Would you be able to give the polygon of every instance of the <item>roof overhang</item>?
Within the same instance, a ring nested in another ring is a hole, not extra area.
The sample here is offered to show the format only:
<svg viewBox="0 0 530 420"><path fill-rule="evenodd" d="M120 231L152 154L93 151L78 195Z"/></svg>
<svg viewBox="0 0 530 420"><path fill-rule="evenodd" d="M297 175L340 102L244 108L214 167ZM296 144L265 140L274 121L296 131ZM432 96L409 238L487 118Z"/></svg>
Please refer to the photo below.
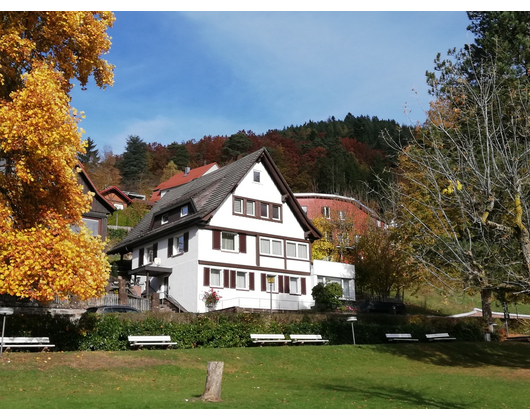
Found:
<svg viewBox="0 0 530 420"><path fill-rule="evenodd" d="M128 272L129 275L152 276L166 275L170 275L172 272L172 268L153 265L145 265L129 271Z"/></svg>

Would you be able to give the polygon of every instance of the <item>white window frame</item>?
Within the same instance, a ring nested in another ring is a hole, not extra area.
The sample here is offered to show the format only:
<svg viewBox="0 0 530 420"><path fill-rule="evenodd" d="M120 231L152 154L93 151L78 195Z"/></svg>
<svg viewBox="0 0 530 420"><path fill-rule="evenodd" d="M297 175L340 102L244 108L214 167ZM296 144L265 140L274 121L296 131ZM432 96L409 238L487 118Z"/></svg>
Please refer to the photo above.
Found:
<svg viewBox="0 0 530 420"><path fill-rule="evenodd" d="M326 219L330 219L331 217L331 210L329 206L323 206L322 208L322 212L324 216Z"/></svg>
<svg viewBox="0 0 530 420"><path fill-rule="evenodd" d="M260 218L267 219L269 219L269 205L268 203L260 202ZM266 209L266 215L263 215L263 209Z"/></svg>
<svg viewBox="0 0 530 420"><path fill-rule="evenodd" d="M308 209L307 206L301 206L302 209L305 214L307 214Z"/></svg>
<svg viewBox="0 0 530 420"><path fill-rule="evenodd" d="M100 235L99 230L100 232L101 226L101 219L83 217L82 220L87 228L90 232L92 236L96 236ZM93 225L97 225L97 230L95 233L93 227L95 226Z"/></svg>
<svg viewBox="0 0 530 420"><path fill-rule="evenodd" d="M261 183L261 175L260 171L254 170L253 173L253 182L257 183Z"/></svg>
<svg viewBox="0 0 530 420"><path fill-rule="evenodd" d="M239 236L237 233L231 232L221 232L221 251L238 252L239 250L239 242L238 240ZM224 242L224 237L225 235L229 235L233 237L233 245L234 245L233 249L228 248L224 247L225 241Z"/></svg>
<svg viewBox="0 0 530 420"><path fill-rule="evenodd" d="M309 248L307 244L303 243L295 242L291 241L287 241L285 246L286 250L285 249L285 254L287 258L294 258L304 260L308 260L309 256ZM288 250L290 245L294 245L294 255L289 255ZM301 252L300 251L300 247L306 248L305 249L305 256L300 256Z"/></svg>
<svg viewBox="0 0 530 420"><path fill-rule="evenodd" d="M294 277L289 277L289 294L297 295L301 295L301 290L300 277L296 277L292 276ZM293 283L294 281L296 291L293 291Z"/></svg>
<svg viewBox="0 0 530 420"><path fill-rule="evenodd" d="M252 200L247 200L245 206L245 211L247 216L255 216L256 212L256 201ZM251 212L249 212L249 205L251 205Z"/></svg>
<svg viewBox="0 0 530 420"><path fill-rule="evenodd" d="M236 289L241 290L248 290L249 288L248 273L243 271L237 271L236 274ZM238 285L238 283L242 276L243 280L243 285Z"/></svg>
<svg viewBox="0 0 530 420"><path fill-rule="evenodd" d="M214 287L218 288L222 287L223 284L222 269L212 268L210 268L209 285L210 287ZM218 284L214 284L213 281L214 277L214 273L217 274L218 274L218 280L219 280Z"/></svg>
<svg viewBox="0 0 530 420"><path fill-rule="evenodd" d="M162 226L163 224L167 224L169 220L169 215L170 214L166 213L161 216L161 222Z"/></svg>
<svg viewBox="0 0 530 420"><path fill-rule="evenodd" d="M175 236L173 240L173 250L172 254L173 256L183 254L184 252L184 236L183 234L181 235ZM180 247L180 241L182 241L182 250Z"/></svg>
<svg viewBox="0 0 530 420"><path fill-rule="evenodd" d="M343 221L346 220L346 214L344 210L339 210L338 213L338 218Z"/></svg>
<svg viewBox="0 0 530 420"><path fill-rule="evenodd" d="M146 264L153 263L154 261L154 248L151 244L151 246L146 247L144 251L144 265Z"/></svg>
<svg viewBox="0 0 530 420"><path fill-rule="evenodd" d="M272 207L272 212L271 214L272 220L281 220L282 214L282 209L280 205L277 205L273 204ZM278 217L274 217L274 210L277 209L278 209Z"/></svg>
<svg viewBox="0 0 530 420"><path fill-rule="evenodd" d="M234 213L237 214L244 214L244 200L240 198L234 198ZM237 203L239 203L239 210L238 212L238 208Z"/></svg>
<svg viewBox="0 0 530 420"><path fill-rule="evenodd" d="M260 240L260 254L265 255L275 256L278 257L283 257L284 253L283 246L283 241L281 240L269 238L265 238L261 237ZM280 253L274 253L273 243L276 243L280 245ZM268 252L264 251L263 246L264 241L268 243Z"/></svg>
<svg viewBox="0 0 530 420"><path fill-rule="evenodd" d="M182 205L180 212L180 216L183 217L187 216L189 213L189 209L188 205L184 205L183 207Z"/></svg>

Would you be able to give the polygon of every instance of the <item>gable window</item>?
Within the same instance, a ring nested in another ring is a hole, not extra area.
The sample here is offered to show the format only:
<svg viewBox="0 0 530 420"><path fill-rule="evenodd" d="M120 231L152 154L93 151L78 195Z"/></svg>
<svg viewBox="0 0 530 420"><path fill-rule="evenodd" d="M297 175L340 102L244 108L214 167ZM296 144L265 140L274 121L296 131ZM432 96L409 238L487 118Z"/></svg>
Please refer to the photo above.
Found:
<svg viewBox="0 0 530 420"><path fill-rule="evenodd" d="M247 216L255 216L255 202L250 200L247 200L246 205L246 212Z"/></svg>
<svg viewBox="0 0 530 420"><path fill-rule="evenodd" d="M338 214L340 220L344 220L346 219L345 212L346 211L340 210L339 209Z"/></svg>
<svg viewBox="0 0 530 420"><path fill-rule="evenodd" d="M165 214L163 214L161 218L161 224L164 224L168 223L169 219L169 214L167 213Z"/></svg>
<svg viewBox="0 0 530 420"><path fill-rule="evenodd" d="M325 218L329 219L330 217L330 207L325 207L327 206L323 207L322 208L322 213Z"/></svg>
<svg viewBox="0 0 530 420"><path fill-rule="evenodd" d="M276 205L272 205L272 219L276 220L280 220L281 218L280 214L281 210L280 206Z"/></svg>
<svg viewBox="0 0 530 420"><path fill-rule="evenodd" d="M282 241L265 238L261 238L260 241L260 248L261 254L279 256L283 256L282 247Z"/></svg>
<svg viewBox="0 0 530 420"><path fill-rule="evenodd" d="M268 218L269 216L269 205L266 203L261 203L261 210L260 214L262 218Z"/></svg>
<svg viewBox="0 0 530 420"><path fill-rule="evenodd" d="M253 181L257 183L260 183L260 172L258 171L254 171L253 174Z"/></svg>
<svg viewBox="0 0 530 420"><path fill-rule="evenodd" d="M241 214L243 214L243 199L237 198L235 198L234 201L234 213Z"/></svg>

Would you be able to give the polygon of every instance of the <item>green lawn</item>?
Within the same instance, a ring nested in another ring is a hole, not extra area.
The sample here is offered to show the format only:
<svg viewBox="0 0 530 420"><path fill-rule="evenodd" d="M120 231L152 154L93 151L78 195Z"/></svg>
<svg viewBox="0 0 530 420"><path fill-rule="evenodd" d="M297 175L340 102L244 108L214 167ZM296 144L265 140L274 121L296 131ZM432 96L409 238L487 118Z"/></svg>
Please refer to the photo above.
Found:
<svg viewBox="0 0 530 420"><path fill-rule="evenodd" d="M343 409L356 408L387 409L446 408L450 409L489 408L530 408L530 402L526 390L530 388L530 343L474 343L449 342L445 343L402 343L378 345L302 346L172 350L150 350L117 352L5 353L0 360L0 409L89 408L109 408L126 409L135 408L192 409L211 408L234 409L312 409ZM197 400L205 389L207 361L224 361L221 403L207 403Z"/></svg>

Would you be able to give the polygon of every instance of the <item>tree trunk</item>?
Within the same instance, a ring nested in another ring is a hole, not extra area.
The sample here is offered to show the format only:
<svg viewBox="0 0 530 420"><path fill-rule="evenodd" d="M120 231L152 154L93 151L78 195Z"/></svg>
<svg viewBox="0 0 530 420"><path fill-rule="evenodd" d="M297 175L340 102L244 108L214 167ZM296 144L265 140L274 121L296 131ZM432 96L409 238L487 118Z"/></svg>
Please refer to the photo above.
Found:
<svg viewBox="0 0 530 420"><path fill-rule="evenodd" d="M200 399L204 401L215 402L221 401L221 387L224 362L213 361L215 362L208 362L207 369L207 377L206 381L205 390L203 394Z"/></svg>
<svg viewBox="0 0 530 420"><path fill-rule="evenodd" d="M491 307L491 299L492 291L489 289L482 289L481 292L481 296L482 310L483 318L486 322L488 326L493 323L493 319Z"/></svg>

